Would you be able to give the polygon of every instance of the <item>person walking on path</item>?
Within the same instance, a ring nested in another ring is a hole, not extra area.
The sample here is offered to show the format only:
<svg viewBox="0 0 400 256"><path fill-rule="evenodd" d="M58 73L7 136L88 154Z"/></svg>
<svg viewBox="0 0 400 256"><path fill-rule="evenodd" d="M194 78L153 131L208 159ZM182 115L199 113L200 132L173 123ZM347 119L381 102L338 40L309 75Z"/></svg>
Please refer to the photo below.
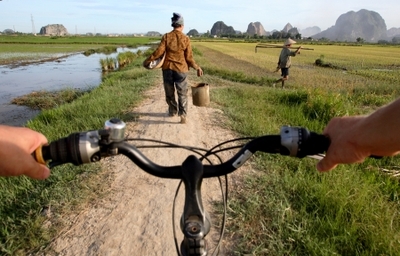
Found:
<svg viewBox="0 0 400 256"><path fill-rule="evenodd" d="M280 69L281 71L281 78L276 81L273 85L275 87L276 83L281 82L283 89L285 81L289 79L289 69L291 66L291 59L292 55L293 57L300 53L300 49L303 47L301 46L300 45L296 51L291 51L290 48L292 44L296 43L297 42L291 39L289 37L285 42L280 54L278 62L277 71Z"/></svg>
<svg viewBox="0 0 400 256"><path fill-rule="evenodd" d="M165 55L162 67L163 81L166 99L168 106L168 112L169 116L179 115L181 123L186 123L188 104L188 89L187 74L190 67L197 70L197 76L202 76L203 72L199 65L197 65L194 59L190 39L183 33L184 25L184 18L178 13L173 13L173 17L171 19L171 25L173 29L171 32L164 34L158 47L145 61L144 66L148 65L153 61L163 57ZM175 90L177 91L178 101L176 101L175 94Z"/></svg>

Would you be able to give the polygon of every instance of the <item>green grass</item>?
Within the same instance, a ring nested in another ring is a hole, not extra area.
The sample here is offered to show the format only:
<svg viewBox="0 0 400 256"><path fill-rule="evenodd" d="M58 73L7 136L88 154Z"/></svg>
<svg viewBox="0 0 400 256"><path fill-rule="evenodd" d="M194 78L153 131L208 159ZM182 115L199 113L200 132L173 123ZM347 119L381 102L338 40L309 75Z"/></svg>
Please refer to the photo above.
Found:
<svg viewBox="0 0 400 256"><path fill-rule="evenodd" d="M58 91L43 91L33 92L13 99L10 103L17 105L27 106L32 109L43 110L57 108L58 106L73 102L78 98L83 95L90 92L90 89L86 90L87 91L72 88L68 88Z"/></svg>
<svg viewBox="0 0 400 256"><path fill-rule="evenodd" d="M238 234L238 254L251 253L259 255L395 255L400 248L399 198L400 188L397 180L379 172L377 166L389 169L400 164L398 156L390 161L369 160L362 165L342 166L336 170L326 174L316 173L315 160L305 159L301 160L278 156L266 156L258 155L257 160L259 172L257 176L248 176L241 189L235 189L229 203L231 220L228 226L234 234ZM237 87L214 89L212 93L214 102L221 105L231 121L230 126L239 133L248 136L279 133L278 128L284 124L306 127L314 131L321 132L326 122L335 116L345 115L351 105L348 99L320 92L307 93L303 91L277 91L270 88L251 87L238 84Z"/></svg>
<svg viewBox="0 0 400 256"><path fill-rule="evenodd" d="M24 44L28 44L32 45L37 44L49 45L47 44L59 45L61 46L66 44L73 45L73 44L106 45L114 44L119 45L143 45L153 41L161 40L158 38L141 37L125 36L116 37L98 36L66 36L60 37L38 36L27 35L23 36L4 35L0 35L0 44L8 44L13 45Z"/></svg>

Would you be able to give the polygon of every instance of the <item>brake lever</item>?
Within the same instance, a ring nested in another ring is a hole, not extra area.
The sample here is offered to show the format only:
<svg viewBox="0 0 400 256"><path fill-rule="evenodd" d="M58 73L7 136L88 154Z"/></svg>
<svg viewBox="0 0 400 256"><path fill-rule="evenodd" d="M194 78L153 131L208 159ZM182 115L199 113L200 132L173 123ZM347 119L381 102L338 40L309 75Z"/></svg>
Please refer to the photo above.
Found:
<svg viewBox="0 0 400 256"><path fill-rule="evenodd" d="M315 155L308 155L307 157L312 159L321 160L325 157L325 154L317 154Z"/></svg>

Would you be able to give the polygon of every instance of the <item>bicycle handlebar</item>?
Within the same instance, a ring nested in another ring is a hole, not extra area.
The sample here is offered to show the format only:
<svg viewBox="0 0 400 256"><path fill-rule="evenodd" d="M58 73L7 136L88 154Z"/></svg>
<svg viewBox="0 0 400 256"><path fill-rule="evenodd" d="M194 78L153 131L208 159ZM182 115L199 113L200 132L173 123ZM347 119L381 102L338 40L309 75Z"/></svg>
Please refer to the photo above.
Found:
<svg viewBox="0 0 400 256"><path fill-rule="evenodd" d="M126 156L147 173L163 178L182 179L181 165L177 166L162 166L155 163L145 156L134 145L127 143L124 136L125 132L125 123L117 118L106 121L104 129L77 133L72 134L67 137L56 140L47 145L37 149L34 154L35 159L39 162L44 164L48 163L50 167L70 163L77 165L96 162L105 157L121 154ZM330 141L326 136L311 132L307 128L297 127L283 126L280 131L280 135L267 135L258 137L248 142L230 159L218 165L204 165L204 174L203 178L215 177L228 174L232 172L241 166L257 151L274 154L278 154L301 158L308 156L321 154L328 150Z"/></svg>
<svg viewBox="0 0 400 256"><path fill-rule="evenodd" d="M280 135L267 135L253 138L244 145L240 149L233 157L226 161L216 165L202 163L203 158L197 158L191 154L181 165L173 166L164 166L156 164L148 158L136 147L128 142L124 136L126 124L117 118L106 121L104 129L76 133L72 133L67 137L59 139L37 149L33 155L37 162L44 164L48 163L50 168L67 163L78 165L97 162L106 157L121 154L127 157L143 170L152 175L163 178L181 179L185 185L185 202L184 209L181 219L181 227L184 237L179 250L176 239L175 243L178 254L186 256L195 255L207 255L207 248L204 239L210 230L211 224L210 217L203 207L201 196L201 187L202 179L227 175L240 167L257 151L268 153L284 155L301 158L308 156L317 155L327 151L331 141L326 137L310 131L305 128L297 127L283 126L280 131ZM215 147L206 153L203 157L217 153L212 151Z"/></svg>

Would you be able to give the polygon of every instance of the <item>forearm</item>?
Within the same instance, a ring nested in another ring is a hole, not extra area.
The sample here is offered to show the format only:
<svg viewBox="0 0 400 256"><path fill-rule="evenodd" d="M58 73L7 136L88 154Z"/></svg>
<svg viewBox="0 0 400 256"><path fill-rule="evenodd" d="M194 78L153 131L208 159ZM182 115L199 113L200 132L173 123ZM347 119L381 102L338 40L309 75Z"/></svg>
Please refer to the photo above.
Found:
<svg viewBox="0 0 400 256"><path fill-rule="evenodd" d="M374 155L378 155L387 156L396 154L400 149L400 99L399 99L381 108L364 118L358 125L360 133L358 143Z"/></svg>
<svg viewBox="0 0 400 256"><path fill-rule="evenodd" d="M363 162L368 157L372 155L379 156L392 156L400 153L400 135L399 131L400 123L400 98L367 116L354 116L333 118L324 129L324 134L330 138L331 142L325 158L320 161L317 166L318 170L323 171L327 171L335 168L337 164L347 164Z"/></svg>

